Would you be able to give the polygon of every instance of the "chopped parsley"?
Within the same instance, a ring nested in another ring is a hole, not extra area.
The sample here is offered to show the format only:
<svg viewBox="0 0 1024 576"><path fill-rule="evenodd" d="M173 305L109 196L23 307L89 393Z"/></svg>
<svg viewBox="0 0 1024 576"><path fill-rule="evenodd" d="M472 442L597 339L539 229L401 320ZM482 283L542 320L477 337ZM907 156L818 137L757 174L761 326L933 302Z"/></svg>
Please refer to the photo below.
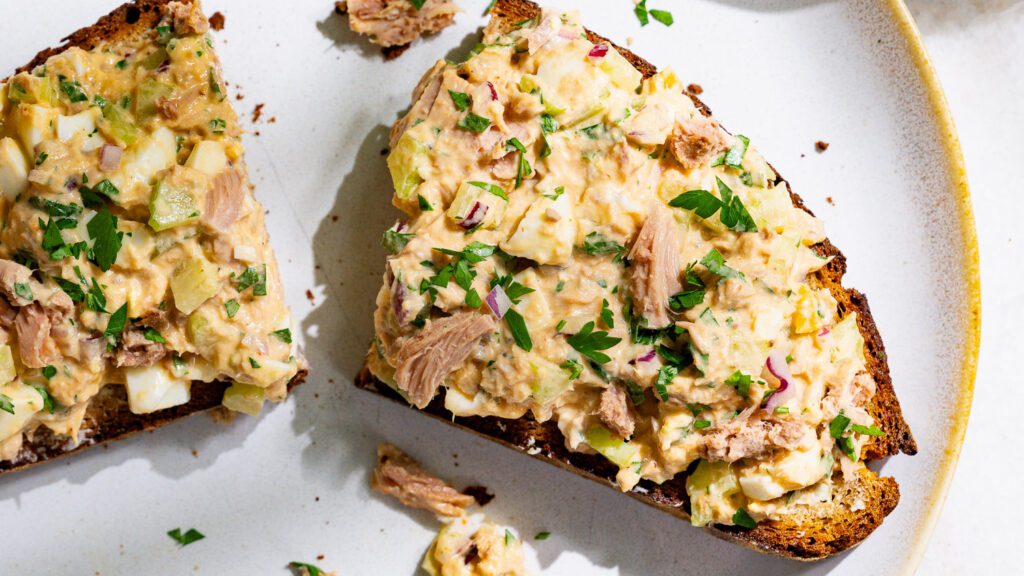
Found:
<svg viewBox="0 0 1024 576"><path fill-rule="evenodd" d="M266 264L248 266L237 279L237 291L242 292L250 287L253 287L253 296L267 296L267 291Z"/></svg>
<svg viewBox="0 0 1024 576"><path fill-rule="evenodd" d="M543 196L552 200L552 201L556 201L560 196L564 194L565 191L564 186L557 186L552 194L543 194Z"/></svg>
<svg viewBox="0 0 1024 576"><path fill-rule="evenodd" d="M595 323L592 321L585 324L578 333L568 337L567 341L572 347L583 355L597 363L602 364L610 362L612 359L601 351L609 349L621 342L621 338L614 337L610 337L606 331L594 331Z"/></svg>
<svg viewBox="0 0 1024 576"><path fill-rule="evenodd" d="M510 309L506 313L504 318L512 334L514 340L517 346L526 351L532 350L532 340L524 319L520 313L514 309Z"/></svg>
<svg viewBox="0 0 1024 576"><path fill-rule="evenodd" d="M420 210L425 212L428 211L433 211L433 207L430 203L422 194L418 194L417 197Z"/></svg>
<svg viewBox="0 0 1024 576"><path fill-rule="evenodd" d="M575 360L571 359L568 359L560 365L560 369L566 370L569 374L569 379L572 380L578 379L583 372L584 366Z"/></svg>
<svg viewBox="0 0 1024 576"><path fill-rule="evenodd" d="M508 202L509 198L505 192L504 189L497 185L480 181L469 181L468 184L482 189Z"/></svg>
<svg viewBox="0 0 1024 576"><path fill-rule="evenodd" d="M240 305L237 300L232 299L225 302L225 310L228 318L233 318L237 313L240 308Z"/></svg>
<svg viewBox="0 0 1024 576"><path fill-rule="evenodd" d="M76 103L86 101L88 100L88 96L86 95L78 81L71 81L62 75L58 75L60 89L67 97L71 103Z"/></svg>
<svg viewBox="0 0 1024 576"><path fill-rule="evenodd" d="M117 343L126 326L127 320L127 303L121 305L110 317L104 331L104 335L108 340L108 348L113 348Z"/></svg>
<svg viewBox="0 0 1024 576"><path fill-rule="evenodd" d="M87 309L97 312L106 313L106 300L105 295L95 278L92 278L88 292L85 296L85 300Z"/></svg>
<svg viewBox="0 0 1024 576"><path fill-rule="evenodd" d="M253 369L257 369L261 368L261 366L253 357L249 357L248 360L250 365Z"/></svg>
<svg viewBox="0 0 1024 576"><path fill-rule="evenodd" d="M15 412L14 405L12 399L8 396L4 394L0 393L0 410L7 412L13 415Z"/></svg>
<svg viewBox="0 0 1024 576"><path fill-rule="evenodd" d="M457 127L463 129L476 133L481 133L487 130L491 124L491 120L473 113L469 112L458 122Z"/></svg>
<svg viewBox="0 0 1024 576"><path fill-rule="evenodd" d="M123 59L118 61L115 65L118 69L123 70L127 67L127 63L128 65L127 59Z"/></svg>
<svg viewBox="0 0 1024 576"><path fill-rule="evenodd" d="M82 213L82 206L74 203L65 204L49 200L34 195L27 202L32 206L42 211L46 212L49 216L59 218L65 218L77 216Z"/></svg>
<svg viewBox="0 0 1024 576"><path fill-rule="evenodd" d="M626 389L634 406L640 406L646 399L643 389L635 383L630 381L625 382Z"/></svg>
<svg viewBox="0 0 1024 576"><path fill-rule="evenodd" d="M721 223L734 232L756 232L758 228L739 197L735 195L729 186L716 176L717 185L721 198L717 197L707 190L691 190L678 195L669 202L669 206L690 210L703 219L709 218L718 212Z"/></svg>
<svg viewBox="0 0 1024 576"><path fill-rule="evenodd" d="M711 426L711 421L703 419L696 419L693 423L693 427L695 430L699 430L707 428Z"/></svg>
<svg viewBox="0 0 1024 576"><path fill-rule="evenodd" d="M594 231L586 235L584 239L584 245L578 248L585 253L592 256L601 255L614 254L613 262L617 262L621 260L626 251L624 246L607 238L598 232Z"/></svg>
<svg viewBox="0 0 1024 576"><path fill-rule="evenodd" d="M540 154L540 158L545 158L551 155L551 149L546 136L555 132L559 129L558 121L551 115L547 113L542 113L540 117L542 142L543 146Z"/></svg>
<svg viewBox="0 0 1024 576"><path fill-rule="evenodd" d="M35 384L30 385L39 393L43 400L43 409L50 414L53 414L59 405L49 392L43 386ZM53 368L51 365L49 368Z"/></svg>
<svg viewBox="0 0 1024 576"><path fill-rule="evenodd" d="M612 311L609 306L607 299L602 299L602 307L600 313L600 317L603 323L606 328L610 329L614 328L614 316Z"/></svg>
<svg viewBox="0 0 1024 576"><path fill-rule="evenodd" d="M833 420L829 423L829 431L831 436L836 440L836 444L841 450L845 454L853 461L857 461L858 457L855 447L851 438L843 435L851 426L851 419L845 415L842 409Z"/></svg>
<svg viewBox="0 0 1024 576"><path fill-rule="evenodd" d="M514 281L514 277L510 274L506 275L497 275L490 281L490 287L493 288L500 285L509 299L514 304L518 304L519 300L524 296L535 291L534 289Z"/></svg>
<svg viewBox="0 0 1024 576"><path fill-rule="evenodd" d="M658 376L655 383L655 389L662 401L668 401L669 399L667 388L678 373L678 368L671 365L667 365L659 368Z"/></svg>
<svg viewBox="0 0 1024 576"><path fill-rule="evenodd" d="M634 8L634 12L641 26L645 26L649 24L649 20L648 11L646 7L646 0L640 0Z"/></svg>
<svg viewBox="0 0 1024 576"><path fill-rule="evenodd" d="M279 339L283 342L290 345L293 341L290 329L286 328L271 332L271 334Z"/></svg>
<svg viewBox="0 0 1024 576"><path fill-rule="evenodd" d="M447 90L457 110L462 111L466 111L471 103L471 99L468 94L451 90Z"/></svg>
<svg viewBox="0 0 1024 576"><path fill-rule="evenodd" d="M515 540L515 539L514 535L510 532L510 530L506 528L505 531L504 542L507 547L510 543L510 542Z"/></svg>
<svg viewBox="0 0 1024 576"><path fill-rule="evenodd" d="M540 540L538 541L546 540L550 537L551 533L548 531L542 531L538 533L534 536L534 540Z"/></svg>
<svg viewBox="0 0 1024 576"><path fill-rule="evenodd" d="M34 296L31 287L29 283L23 283L15 282L13 286L15 292L18 297L25 300L30 301L34 300Z"/></svg>
<svg viewBox="0 0 1024 576"><path fill-rule="evenodd" d="M167 533L173 540L183 547L205 538L203 534L193 528L189 529L183 533L180 528L175 528Z"/></svg>
<svg viewBox="0 0 1024 576"><path fill-rule="evenodd" d="M40 166L45 162L48 157L48 153L44 151L38 154L35 160L35 166Z"/></svg>
<svg viewBox="0 0 1024 576"><path fill-rule="evenodd" d="M381 244L390 255L395 255L402 251L408 243L415 235L410 233L402 233L392 229L387 229L382 237Z"/></svg>
<svg viewBox="0 0 1024 576"><path fill-rule="evenodd" d="M56 367L52 365L47 365L41 369L41 375L48 380L52 379L56 375L57 371Z"/></svg>
<svg viewBox="0 0 1024 576"><path fill-rule="evenodd" d="M725 384L733 387L740 396L746 398L749 394L752 380L750 376L743 373L739 370L737 370L725 380Z"/></svg>
<svg viewBox="0 0 1024 576"><path fill-rule="evenodd" d="M671 12L655 9L651 9L649 12L651 18L652 18L666 26L671 26L674 22Z"/></svg>
<svg viewBox="0 0 1024 576"><path fill-rule="evenodd" d="M749 530L756 528L757 522L746 512L744 508L739 508L733 516L731 521L736 525Z"/></svg>
<svg viewBox="0 0 1024 576"><path fill-rule="evenodd" d="M216 77L213 67L208 67L208 83L211 90L216 96L219 101L224 101L225 96L219 82ZM211 121L211 126L213 125Z"/></svg>
<svg viewBox="0 0 1024 576"><path fill-rule="evenodd" d="M157 343L166 343L166 339L156 330L152 328L147 328L144 333L144 339Z"/></svg>
<svg viewBox="0 0 1024 576"><path fill-rule="evenodd" d="M742 169L741 165L749 144L749 139L743 135L737 135L737 137L740 141L740 143L730 148L722 159L722 163L732 168L738 169Z"/></svg>
<svg viewBox="0 0 1024 576"><path fill-rule="evenodd" d="M425 4L426 0L409 0L409 2L413 5L416 10L420 10L424 4Z"/></svg>
<svg viewBox="0 0 1024 576"><path fill-rule="evenodd" d="M790 411L788 406L778 406L772 411L776 414L784 415L785 414L789 414Z"/></svg>
<svg viewBox="0 0 1024 576"><path fill-rule="evenodd" d="M523 179L531 176L533 172L531 166L526 158L526 150L524 146L518 139L513 137L506 142L506 150L510 151L515 150L519 152L519 159L517 167L517 172L515 182L515 188L517 189L521 186Z"/></svg>
<svg viewBox="0 0 1024 576"><path fill-rule="evenodd" d="M323 570L311 564L293 561L288 564L289 568L298 569L304 569L307 571L309 576L321 576L324 574ZM426 0L409 0L414 3L417 1L421 4Z"/></svg>
<svg viewBox="0 0 1024 576"><path fill-rule="evenodd" d="M212 133L216 135L223 134L225 130L227 125L225 120L221 118L213 118L209 123Z"/></svg>
<svg viewBox="0 0 1024 576"><path fill-rule="evenodd" d="M87 232L94 242L90 258L102 271L108 271L115 261L122 244L123 233L117 230L117 218L113 216L107 208L103 207L87 224Z"/></svg>
<svg viewBox="0 0 1024 576"><path fill-rule="evenodd" d="M83 203L86 207L97 209L104 207L105 203L104 198L112 199L120 193L115 185L106 178L97 183L95 187L80 186L79 191L82 197Z"/></svg>
<svg viewBox="0 0 1024 576"><path fill-rule="evenodd" d="M742 273L726 265L724 257L717 250L713 248L699 261L703 265L712 273L723 278L745 278Z"/></svg>
<svg viewBox="0 0 1024 576"><path fill-rule="evenodd" d="M857 424L852 424L850 428L854 432L865 435L876 437L880 437L885 435L885 432L876 426L873 425L869 426L865 426Z"/></svg>
<svg viewBox="0 0 1024 576"><path fill-rule="evenodd" d="M674 367L679 371L689 366L693 363L693 359L689 351L681 352L664 345L659 345L656 350L659 357L669 365Z"/></svg>

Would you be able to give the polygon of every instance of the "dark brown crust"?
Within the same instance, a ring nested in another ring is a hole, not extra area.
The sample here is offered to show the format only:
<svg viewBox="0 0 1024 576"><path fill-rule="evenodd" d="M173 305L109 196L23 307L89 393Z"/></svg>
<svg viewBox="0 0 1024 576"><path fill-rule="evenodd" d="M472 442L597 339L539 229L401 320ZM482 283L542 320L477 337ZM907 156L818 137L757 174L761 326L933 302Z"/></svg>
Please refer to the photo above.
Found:
<svg viewBox="0 0 1024 576"><path fill-rule="evenodd" d="M212 409L220 405L226 383L194 381L191 387L191 400L188 404L144 415L133 414L128 408L126 392L123 386L112 385L104 387L87 409L77 446L67 437L54 434L41 426L31 439L26 439L17 457L12 461L0 461L0 474L22 470L59 457L69 455L93 446L121 439L136 433L161 427L190 415ZM17 69L18 73L31 70L53 56L73 47L90 50L102 44L129 38L152 29L161 19L163 6L172 0L137 0L122 5L90 26L77 31L65 38L62 45L41 51L27 64ZM304 368L288 384L289 391L302 383L309 372ZM190 5L195 0L177 0Z"/></svg>
<svg viewBox="0 0 1024 576"><path fill-rule="evenodd" d="M707 529L718 536L759 551L800 560L815 560L833 555L858 544L878 527L899 502L899 488L896 481L865 469L858 480L850 483L864 503L863 510L854 511L844 508L798 524L790 520L763 522L750 531L728 526L714 526ZM845 258L832 243L826 240L814 247L819 254L832 257L831 262L812 279L816 285L828 288L837 301L841 317L855 311L865 343L868 370L877 382L877 391L869 410L886 434L865 448L864 459L875 460L899 453L915 454L918 448L904 419L892 385L882 340L871 314L866 297L856 290L844 288L841 282L846 270ZM571 452L565 447L563 438L554 422L539 423L528 417L517 420L507 420L491 417L454 418L443 406L443 398L439 396L424 410L433 416L616 489L615 466L600 456ZM660 485L644 480L628 495L683 519L688 519L689 504L685 488L685 475ZM499 0L492 10L492 16L507 26L535 17L540 9L529 0ZM364 368L354 381L357 386L407 404L399 395ZM593 42L606 42L615 47L634 67L648 77L656 72L654 65L588 30L588 38ZM777 183L785 183L795 206L811 213L800 197L793 193L788 183L779 175ZM688 94L704 115L711 116L710 110L691 90Z"/></svg>

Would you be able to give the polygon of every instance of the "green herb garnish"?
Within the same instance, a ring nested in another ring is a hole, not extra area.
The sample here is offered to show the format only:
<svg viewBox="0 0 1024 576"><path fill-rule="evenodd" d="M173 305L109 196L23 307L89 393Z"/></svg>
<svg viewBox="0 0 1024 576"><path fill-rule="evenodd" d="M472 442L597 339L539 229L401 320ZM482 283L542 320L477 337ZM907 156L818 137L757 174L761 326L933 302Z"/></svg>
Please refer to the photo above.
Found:
<svg viewBox="0 0 1024 576"><path fill-rule="evenodd" d="M740 272L726 265L724 257L717 250L713 248L699 261L703 265L712 273L723 278L737 278L741 279L745 276Z"/></svg>
<svg viewBox="0 0 1024 576"><path fill-rule="evenodd" d="M589 255L599 255L614 254L613 262L619 262L626 251L624 246L607 238L594 230L584 237L584 245L578 249Z"/></svg>
<svg viewBox="0 0 1024 576"><path fill-rule="evenodd" d="M621 342L621 338L610 337L606 331L594 331L595 323L592 321L585 324L579 332L567 338L567 342L576 350L588 358L600 364L607 363L611 361L610 357L601 351L609 349Z"/></svg>
<svg viewBox="0 0 1024 576"><path fill-rule="evenodd" d="M147 328L143 334L145 339L157 343L166 343L166 339L156 330L152 328Z"/></svg>
<svg viewBox="0 0 1024 576"><path fill-rule="evenodd" d="M115 261L122 244L123 233L117 230L117 218L113 216L107 208L103 207L87 224L87 230L89 235L94 241L90 259L103 271L108 271Z"/></svg>
<svg viewBox="0 0 1024 576"><path fill-rule="evenodd" d="M487 130L491 124L491 120L473 113L469 112L458 122L457 127L463 129L476 133L481 133Z"/></svg>
<svg viewBox="0 0 1024 576"><path fill-rule="evenodd" d="M283 342L287 344L293 344L292 335L290 329L286 328L271 332L271 334L279 339Z"/></svg>
<svg viewBox="0 0 1024 576"><path fill-rule="evenodd" d="M667 365L659 368L658 376L655 383L655 389L662 401L669 401L669 396L667 386L671 384L673 379L678 375L678 368L671 365Z"/></svg>
<svg viewBox="0 0 1024 576"><path fill-rule="evenodd" d="M206 536L192 528L183 533L178 527L166 533L181 546L183 547L202 539Z"/></svg>
<svg viewBox="0 0 1024 576"><path fill-rule="evenodd" d="M504 189L497 185L480 181L469 181L468 184L482 189L508 202L509 198L505 192Z"/></svg>
<svg viewBox="0 0 1024 576"><path fill-rule="evenodd" d="M117 343L126 326L127 320L127 303L120 306L110 317L104 331L104 335L108 340L108 348L113 348Z"/></svg>
<svg viewBox="0 0 1024 576"><path fill-rule="evenodd" d="M451 90L447 90L457 110L462 111L466 111L471 103L471 99L468 94Z"/></svg>
<svg viewBox="0 0 1024 576"><path fill-rule="evenodd" d="M733 516L731 521L736 525L746 529L754 529L757 525L756 521L746 512L744 508L739 508Z"/></svg>
<svg viewBox="0 0 1024 576"><path fill-rule="evenodd" d="M237 300L231 299L225 303L225 310L228 318L233 318L241 307Z"/></svg>
<svg viewBox="0 0 1024 576"><path fill-rule="evenodd" d="M740 396L746 398L749 394L752 379L751 376L745 374L738 370L737 370L725 380L725 384L733 387Z"/></svg>
<svg viewBox="0 0 1024 576"><path fill-rule="evenodd" d="M578 379L583 372L584 366L580 363L572 359L568 359L560 365L560 368L569 372L569 379L572 380Z"/></svg>
<svg viewBox="0 0 1024 576"><path fill-rule="evenodd" d="M515 343L523 350L528 351L532 350L532 340L524 319L520 313L514 309L510 309L506 313L504 318L512 334Z"/></svg>

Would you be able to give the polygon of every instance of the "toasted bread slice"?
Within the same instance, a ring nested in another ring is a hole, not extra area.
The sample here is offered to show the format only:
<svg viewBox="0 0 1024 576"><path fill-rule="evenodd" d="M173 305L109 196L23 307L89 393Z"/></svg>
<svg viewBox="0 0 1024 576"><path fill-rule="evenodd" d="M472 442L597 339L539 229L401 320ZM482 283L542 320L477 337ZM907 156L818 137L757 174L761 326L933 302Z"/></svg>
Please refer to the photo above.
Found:
<svg viewBox="0 0 1024 576"><path fill-rule="evenodd" d="M144 369L146 360L125 357L115 360L118 346L113 346L103 358L119 375L115 377L119 384L100 385L88 401L75 407L81 410L80 417L65 429L78 432L71 435L54 431L51 427L30 422L25 429L25 434L14 452L5 454L9 459L0 459L0 474L27 468L52 459L77 452L86 448L166 425L190 415L220 407L226 390L232 382L216 379L229 377L219 372L213 376L207 371L205 380L193 379L188 387L187 402L164 408L149 409L140 407L139 400L130 401L119 366L138 366ZM73 49L88 51L144 43L146 38L161 33L155 28L166 18L171 0L138 0L119 7L90 26L77 31L67 37L62 45L41 51L28 63L18 69L17 73L31 73L54 57ZM266 304L281 312L281 321L291 324L281 291L281 284L273 254L270 250L262 217L262 209L252 196L239 144L236 157L228 162L228 166L237 171L243 206L238 213L219 222L225 231L234 231L236 223L245 220L247 234L255 241L247 251L260 257L266 265L266 274L263 281L270 287L271 294ZM165 308L169 327L163 328L168 350L164 351L164 361L173 359L195 370L195 365L176 359L190 356L182 349L179 357L171 335L183 327L180 322L190 317L179 310L184 307L168 302ZM218 96L222 87L219 74L220 67L209 41L202 41L201 31L194 35L202 47L195 50L197 58L202 58L204 51L210 67L203 70L208 76L209 90ZM298 350L294 350L294 357L291 375L276 383L276 399L303 381L308 371L304 359ZM181 17L192 19L185 25L205 29L206 21L198 7L198 0L185 0L178 3ZM255 295L236 293L237 284L230 277L224 261L212 256L225 274L225 284L231 285L229 298L236 298L242 309ZM225 131L237 140L237 120L229 104L225 104L221 125L212 130ZM124 221L142 218L137 209L111 205L111 209ZM181 164L192 142L184 136L179 139L178 158L170 164ZM88 276L92 272L102 280L101 271L84 256L78 263ZM18 377L12 385L31 373L15 350ZM225 297L222 293L194 308L201 311L203 306L212 307L216 299L219 309L224 307L220 300ZM112 312L125 300L109 295L107 311ZM34 279L44 285L50 281L45 276L54 274L54 270L47 270L45 274L35 272ZM127 54L124 61L116 66L120 70L131 69L135 64ZM79 299L72 296L76 303L70 314L80 315L84 305ZM143 347L157 342L164 337L151 333ZM96 101L82 103L80 98L72 98L69 93L70 102L82 106L94 104L100 106ZM130 318L126 330L136 329L135 321L139 320L144 326L146 319ZM16 76L0 81L0 91L6 90ZM36 157L36 166L46 166L46 154L39 154L43 161ZM120 143L127 158L132 149L130 144ZM237 246L225 235L228 253ZM6 99L7 111L18 104ZM31 148L21 143L24 153L33 154ZM13 206L9 200L4 209L5 215ZM186 374L177 376L187 383L189 378ZM179 135L186 134L188 130L178 127ZM108 99L113 96L120 98L121 94L104 94ZM6 324L3 330L14 332L10 325ZM17 341L7 340L17 350ZM80 200L61 199L69 204ZM198 208L206 214L207 204ZM52 391L51 400L56 398L58 392ZM249 406L254 413L259 404ZM65 106L55 100L50 104ZM130 109L130 99L123 109ZM216 140L216 136L208 136L209 141ZM119 346L127 347L122 338ZM35 196L38 192L30 191L29 196ZM239 313L236 308L229 318ZM253 212L258 210L258 216L252 217ZM227 102L226 98L221 97L220 102ZM74 135L68 142L75 142ZM111 344L119 342L115 337ZM86 153L85 159L93 158ZM0 393L5 390L0 384ZM0 115L0 128L3 121ZM61 409L58 404L58 416ZM108 137L107 144L112 144Z"/></svg>
<svg viewBox="0 0 1024 576"><path fill-rule="evenodd" d="M752 531L734 526L711 525L707 529L716 535L759 551L800 560L816 560L841 552L863 541L895 507L899 499L899 488L894 479L879 476L866 468L860 468L854 479L837 480L831 500L805 508L801 514L760 522ZM811 247L818 255L832 259L827 265L814 273L808 282L814 287L827 289L836 300L841 318L856 312L857 326L864 341L865 369L873 378L878 387L866 409L885 435L871 439L861 452L863 460L875 460L899 453L916 454L916 444L902 413L891 382L884 347L864 295L841 285L846 268L843 256L827 239ZM570 451L557 425L551 421L539 423L528 415L515 419L492 417L454 417L445 407L445 399L438 395L423 409L431 415L614 488L618 467L601 456ZM686 489L687 474L693 472L692 468L659 485L646 479L628 493L634 498L684 519L689 518L690 504ZM499 0L491 12L499 27L507 31L538 16L540 7L526 0ZM366 366L355 379L356 385L401 402L409 400L377 378ZM636 55L589 31L586 35L591 42L610 44L637 70L646 78L656 74L655 67ZM776 184L785 184L794 207L810 212L779 175ZM692 94L688 94L704 117L711 117L710 109Z"/></svg>

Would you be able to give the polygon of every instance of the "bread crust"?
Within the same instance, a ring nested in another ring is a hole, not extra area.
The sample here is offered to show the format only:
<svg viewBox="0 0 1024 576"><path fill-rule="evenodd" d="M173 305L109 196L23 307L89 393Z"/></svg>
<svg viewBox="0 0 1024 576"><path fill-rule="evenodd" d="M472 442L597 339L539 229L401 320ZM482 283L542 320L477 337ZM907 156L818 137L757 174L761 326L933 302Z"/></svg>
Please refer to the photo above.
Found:
<svg viewBox="0 0 1024 576"><path fill-rule="evenodd" d="M65 436L55 434L41 425L30 437L26 437L18 454L12 461L0 461L0 475L24 469L98 445L125 438L137 433L158 428L194 414L220 406L224 391L229 384L222 382L205 382L197 380L191 384L190 401L186 404L148 414L134 414L129 409L125 387L115 385L105 386L87 408L77 443ZM15 73L29 71L44 63L51 57L75 46L89 51L102 44L129 40L152 29L161 20L163 7L173 0L137 0L121 5L89 27L83 28L64 38L62 45L40 51L30 62L18 68ZM309 371L303 366L288 386L289 391L303 382ZM199 0L177 0L184 4L193 4Z"/></svg>
<svg viewBox="0 0 1024 576"><path fill-rule="evenodd" d="M895 480L864 469L856 480L843 480L836 490L846 498L859 500L864 504L860 510L829 504L797 521L790 519L762 522L753 530L727 526L710 526L705 529L717 536L755 550L792 559L808 561L822 559L856 546L878 527L899 502L899 487ZM917 447L909 426L904 419L890 376L885 349L865 296L857 290L841 286L846 269L845 256L827 239L812 248L819 254L833 259L810 278L813 286L827 288L837 301L841 317L855 311L864 341L868 372L874 377L878 388L867 410L887 435L872 440L863 450L863 460L876 460L900 453L915 455ZM554 422L538 423L528 415L518 420L508 420L495 417L454 417L444 407L443 396L438 395L424 411L435 417L618 490L615 466L601 456L570 452ZM689 504L684 473L660 485L644 480L627 495L682 519L689 519ZM541 8L528 0L498 0L491 11L492 17L507 28L536 16ZM354 384L407 405L403 398L364 367L355 380ZM641 57L588 30L587 38L594 43L603 42L612 46L647 78L656 73L656 68ZM777 176L776 184L785 184L794 206L812 214L800 197L793 192L788 182L772 167ZM711 109L694 94L687 93L704 116L711 116Z"/></svg>

